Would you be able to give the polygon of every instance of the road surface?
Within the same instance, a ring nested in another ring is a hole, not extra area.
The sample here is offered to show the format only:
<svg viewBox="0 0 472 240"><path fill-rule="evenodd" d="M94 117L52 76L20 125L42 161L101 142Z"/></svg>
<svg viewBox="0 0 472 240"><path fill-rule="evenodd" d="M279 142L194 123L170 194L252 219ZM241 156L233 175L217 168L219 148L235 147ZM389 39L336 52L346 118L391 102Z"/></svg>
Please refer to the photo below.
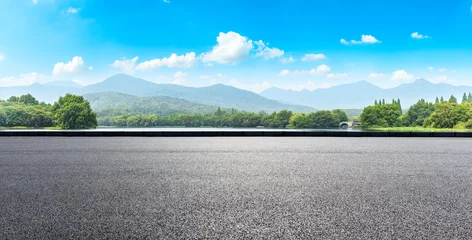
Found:
<svg viewBox="0 0 472 240"><path fill-rule="evenodd" d="M472 139L422 138L153 138L91 138L5 137L0 139L0 239L69 239L73 238L144 239L200 239L204 238L223 239L259 238L272 239L341 239L346 238L369 239L472 239Z"/></svg>

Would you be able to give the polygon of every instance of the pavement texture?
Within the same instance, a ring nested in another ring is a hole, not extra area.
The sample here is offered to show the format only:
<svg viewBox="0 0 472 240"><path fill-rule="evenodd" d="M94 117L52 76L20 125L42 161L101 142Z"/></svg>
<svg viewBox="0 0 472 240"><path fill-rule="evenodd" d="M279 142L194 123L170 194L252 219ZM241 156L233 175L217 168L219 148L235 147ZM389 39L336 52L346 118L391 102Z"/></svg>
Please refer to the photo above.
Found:
<svg viewBox="0 0 472 240"><path fill-rule="evenodd" d="M84 138L14 137L0 139L0 239L472 239L472 139L412 138L185 138Z"/></svg>

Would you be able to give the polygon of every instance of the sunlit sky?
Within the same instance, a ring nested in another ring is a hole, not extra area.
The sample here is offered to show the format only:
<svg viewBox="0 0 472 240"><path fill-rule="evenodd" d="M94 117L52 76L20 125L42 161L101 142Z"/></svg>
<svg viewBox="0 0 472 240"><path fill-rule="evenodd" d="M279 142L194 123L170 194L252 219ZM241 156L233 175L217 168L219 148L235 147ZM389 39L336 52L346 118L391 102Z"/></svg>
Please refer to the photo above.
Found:
<svg viewBox="0 0 472 240"><path fill-rule="evenodd" d="M99 82L116 73L125 73L158 83L173 83L191 86L203 86L220 83L258 92L273 86L294 90L313 89L366 80L382 87L392 87L420 78L457 85L472 85L472 0L365 0L361 1L343 0L320 1L314 0L275 0L269 1L229 0L225 1L217 0L198 1L192 0L136 0L132 1L90 0L0 0L0 86L14 86L53 81L74 81L83 85Z"/></svg>

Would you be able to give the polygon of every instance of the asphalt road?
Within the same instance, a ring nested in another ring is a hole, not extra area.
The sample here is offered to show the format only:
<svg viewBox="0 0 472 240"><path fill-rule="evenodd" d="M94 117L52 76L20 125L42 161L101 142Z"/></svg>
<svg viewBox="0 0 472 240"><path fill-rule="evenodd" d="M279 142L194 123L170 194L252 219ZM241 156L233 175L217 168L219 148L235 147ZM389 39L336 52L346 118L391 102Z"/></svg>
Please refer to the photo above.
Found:
<svg viewBox="0 0 472 240"><path fill-rule="evenodd" d="M417 138L70 138L13 137L0 139L0 239L212 239L393 239L472 239L472 139Z"/></svg>

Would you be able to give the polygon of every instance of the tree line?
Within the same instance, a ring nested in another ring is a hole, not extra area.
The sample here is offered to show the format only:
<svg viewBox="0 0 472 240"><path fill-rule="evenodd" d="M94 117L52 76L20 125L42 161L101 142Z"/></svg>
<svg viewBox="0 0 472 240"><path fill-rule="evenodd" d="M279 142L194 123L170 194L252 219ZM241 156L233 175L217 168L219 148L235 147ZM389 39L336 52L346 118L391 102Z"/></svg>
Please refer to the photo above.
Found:
<svg viewBox="0 0 472 240"><path fill-rule="evenodd" d="M70 94L60 97L53 105L40 102L30 94L19 96L13 96L7 99L6 101L0 100L0 127L27 127L34 128L55 127L63 129L80 129L95 128L97 125L97 121L95 113L92 110L88 101L84 100L83 96L78 96Z"/></svg>
<svg viewBox="0 0 472 240"><path fill-rule="evenodd" d="M258 113L237 111L233 109L229 112L224 111L219 108L212 114L174 114L167 116L151 114L137 115L126 114L117 116L108 116L98 118L98 125L103 126L130 127L165 127L163 126L175 127L179 126L184 127L234 127L239 128L243 127L252 128L256 127L275 128L335 128L339 127L339 122L348 121L348 115L343 111L338 109L331 111L319 111L306 114L304 113L294 113L288 110L284 110L268 114L262 111Z"/></svg>
<svg viewBox="0 0 472 240"><path fill-rule="evenodd" d="M436 97L434 103L426 101L422 99L412 106L404 113L402 112L400 100L394 100L390 103L385 103L385 101L375 101L374 105L364 108L360 118L362 128L395 127L420 127L443 128L447 128L472 129L472 93L464 94L460 104L455 96L451 95L448 101L445 101L443 97Z"/></svg>

